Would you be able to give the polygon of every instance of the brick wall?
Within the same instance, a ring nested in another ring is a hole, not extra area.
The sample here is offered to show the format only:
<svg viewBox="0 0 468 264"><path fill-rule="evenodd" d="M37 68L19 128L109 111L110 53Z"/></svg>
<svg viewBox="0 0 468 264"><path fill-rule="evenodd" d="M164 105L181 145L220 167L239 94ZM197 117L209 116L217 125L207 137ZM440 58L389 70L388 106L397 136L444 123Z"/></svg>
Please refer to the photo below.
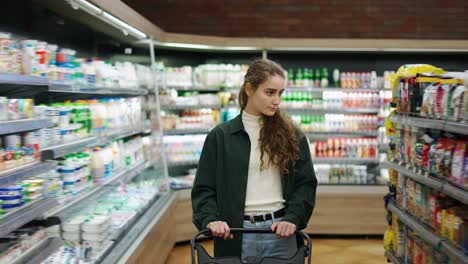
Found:
<svg viewBox="0 0 468 264"><path fill-rule="evenodd" d="M167 32L236 37L340 38L393 38L416 39L468 39L468 0L325 0L198 0L160 0L156 1L140 0L122 0L127 4Z"/></svg>

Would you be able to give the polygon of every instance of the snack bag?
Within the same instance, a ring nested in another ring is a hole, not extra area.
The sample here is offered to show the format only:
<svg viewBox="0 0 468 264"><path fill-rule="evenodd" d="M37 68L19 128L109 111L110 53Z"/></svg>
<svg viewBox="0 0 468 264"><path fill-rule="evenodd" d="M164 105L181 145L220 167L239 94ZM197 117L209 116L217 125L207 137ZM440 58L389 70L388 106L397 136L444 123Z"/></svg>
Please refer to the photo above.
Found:
<svg viewBox="0 0 468 264"><path fill-rule="evenodd" d="M450 118L450 120L457 122L458 121L462 121L463 117L468 109L465 108L465 101L468 101L468 98L464 97L467 90L465 86L460 86L455 87L452 97L452 110L453 108L452 114Z"/></svg>
<svg viewBox="0 0 468 264"><path fill-rule="evenodd" d="M450 180L458 185L463 186L464 181L465 167L465 160L467 155L468 143L467 141L459 141L457 144L453 153L453 156L451 166Z"/></svg>

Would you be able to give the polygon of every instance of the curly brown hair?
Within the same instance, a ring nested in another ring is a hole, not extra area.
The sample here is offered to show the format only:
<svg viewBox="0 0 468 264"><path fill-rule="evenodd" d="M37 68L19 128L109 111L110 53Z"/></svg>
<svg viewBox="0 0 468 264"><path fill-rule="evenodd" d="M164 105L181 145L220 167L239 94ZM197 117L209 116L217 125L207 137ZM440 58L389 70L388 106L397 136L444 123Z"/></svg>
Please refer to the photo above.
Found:
<svg viewBox="0 0 468 264"><path fill-rule="evenodd" d="M299 158L299 150L298 145L297 130L291 119L285 115L278 109L273 116L262 115L263 125L260 131L260 135L259 139L261 154L261 168L263 169L271 164L279 167L282 172L288 173L290 168L294 165L295 161ZM255 92L259 86L270 78L276 75L285 79L285 71L281 66L273 61L266 59L256 59L250 64L245 77L244 82L239 93L239 104L242 112L246 108L248 100L248 96L246 92L246 85L249 83L253 88ZM268 157L268 162L265 167L263 156L266 153Z"/></svg>

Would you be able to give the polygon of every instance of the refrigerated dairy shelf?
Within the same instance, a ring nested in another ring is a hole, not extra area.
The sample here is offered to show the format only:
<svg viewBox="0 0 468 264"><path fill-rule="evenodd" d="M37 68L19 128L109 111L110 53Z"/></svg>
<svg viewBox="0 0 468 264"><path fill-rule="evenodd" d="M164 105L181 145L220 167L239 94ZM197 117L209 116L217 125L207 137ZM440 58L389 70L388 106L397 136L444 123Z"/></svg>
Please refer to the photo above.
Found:
<svg viewBox="0 0 468 264"><path fill-rule="evenodd" d="M119 181L124 182L128 182L145 169L149 166L147 161L143 161L138 163L134 166L130 168L122 170L122 171L112 176L105 180L100 184L94 187L90 190L85 190L81 193L75 196L74 199L56 208L49 207L49 209L52 208L52 210L47 212L46 215L47 217L52 216L56 216L65 215L74 209L74 207L79 207L81 203L86 202L89 198L93 196L97 196L106 191L106 186L109 186Z"/></svg>
<svg viewBox="0 0 468 264"><path fill-rule="evenodd" d="M53 125L52 121L48 119L20 119L22 120L1 121L0 124L0 135L10 134L22 132L35 130L43 128L52 127Z"/></svg>
<svg viewBox="0 0 468 264"><path fill-rule="evenodd" d="M25 224L39 217L43 216L46 210L53 207L58 204L57 200L54 198L42 198L35 201L30 202L23 206L16 209L10 211L6 214L0 217L0 237L3 237L8 234L19 228Z"/></svg>
<svg viewBox="0 0 468 264"><path fill-rule="evenodd" d="M378 93L378 92L383 89L360 88L348 88L330 87L326 88L308 87L303 87L291 86L286 88L286 91L299 91L318 92L324 92L328 91L337 92L341 91L344 92L373 92Z"/></svg>
<svg viewBox="0 0 468 264"><path fill-rule="evenodd" d="M101 263L105 264L124 263L127 261L143 240L149 234L153 227L157 225L161 218L175 199L176 195L171 192L162 195L158 195L145 212L141 216L134 220L137 220L126 233L126 235L115 241L115 245L110 253L102 259Z"/></svg>
<svg viewBox="0 0 468 264"><path fill-rule="evenodd" d="M239 87L219 87L199 86L178 86L168 85L164 88L169 89L174 89L178 91L191 91L208 92L227 91L232 91L239 90Z"/></svg>
<svg viewBox="0 0 468 264"><path fill-rule="evenodd" d="M50 81L46 78L39 77L35 76L23 75L16 74L0 73L0 85L13 85L34 86L48 86Z"/></svg>
<svg viewBox="0 0 468 264"><path fill-rule="evenodd" d="M441 130L456 133L466 135L468 135L468 124L461 122L455 122L443 120L438 120L434 119L417 117L413 117L401 115L394 115L389 118L394 123L409 126Z"/></svg>
<svg viewBox="0 0 468 264"><path fill-rule="evenodd" d="M99 139L95 137L88 137L90 138L80 139L70 142L42 149L41 150L41 159L44 160L54 159L68 155L68 154L77 152L89 147L95 146Z"/></svg>
<svg viewBox="0 0 468 264"><path fill-rule="evenodd" d="M425 185L435 190L443 193L465 204L468 204L468 191L456 186L452 185L452 184L441 179L429 176L425 176L415 172L405 167L401 166L394 162L385 161L384 164L390 167L415 181Z"/></svg>
<svg viewBox="0 0 468 264"><path fill-rule="evenodd" d="M5 170L0 173L0 186L11 185L15 184L17 182L48 172L56 168L56 161L51 161L41 162L37 161L31 163L16 167L11 169Z"/></svg>
<svg viewBox="0 0 468 264"><path fill-rule="evenodd" d="M397 257L393 251L386 251L385 254L388 259L394 264L404 264L404 261L402 260L398 257Z"/></svg>
<svg viewBox="0 0 468 264"><path fill-rule="evenodd" d="M360 158L312 158L313 163L316 164L378 164L379 160L378 159Z"/></svg>
<svg viewBox="0 0 468 264"><path fill-rule="evenodd" d="M218 104L207 104L189 105L179 105L173 104L171 105L161 105L161 110L192 110L205 108L214 109L220 109L222 105Z"/></svg>
<svg viewBox="0 0 468 264"><path fill-rule="evenodd" d="M57 238L46 238L40 242L36 245L28 250L20 257L10 264L34 264L41 263L54 252L58 250L64 243L63 239Z"/></svg>
<svg viewBox="0 0 468 264"><path fill-rule="evenodd" d="M68 82L52 81L46 78L17 74L6 74L0 73L0 93L5 94L12 94L21 95L21 97L30 97L38 94L47 92L56 93L79 94L104 95L136 96L146 95L149 92L145 89L134 87L103 87L87 85L83 86L74 85Z"/></svg>
<svg viewBox="0 0 468 264"><path fill-rule="evenodd" d="M377 114L380 110L376 108L348 108L350 109L342 108L326 109L322 108L318 109L318 108L310 108L303 107L305 108L293 107L280 107L280 109L292 114Z"/></svg>
<svg viewBox="0 0 468 264"><path fill-rule="evenodd" d="M198 165L199 160L188 160L186 161L169 161L168 163L168 167L172 167L189 166L193 166Z"/></svg>
<svg viewBox="0 0 468 264"><path fill-rule="evenodd" d="M149 125L145 124L146 125L138 126L135 128L129 127L131 128L129 128L114 132L101 136L99 136L97 141L97 145L101 145L106 144L115 140L116 140L139 134L146 133L151 133L151 128Z"/></svg>
<svg viewBox="0 0 468 264"><path fill-rule="evenodd" d="M88 85L81 86L77 85L74 85L70 83L58 82L54 81L50 82L48 92L69 93L87 94L104 95L120 95L139 96L145 95L149 92L144 89L133 87L104 87Z"/></svg>
<svg viewBox="0 0 468 264"><path fill-rule="evenodd" d="M195 128L191 129L178 129L164 130L163 133L165 135L176 135L195 134L208 134L211 129L212 128Z"/></svg>
<svg viewBox="0 0 468 264"><path fill-rule="evenodd" d="M457 263L468 263L468 256L464 254L461 250L457 249L446 240L440 237L434 233L427 227L422 223L415 217L405 211L397 205L394 201L390 201L387 208L398 216L399 220L409 227L413 230L417 232L421 237L424 240L429 244L434 247L440 247L441 251L443 252L452 258L457 260Z"/></svg>

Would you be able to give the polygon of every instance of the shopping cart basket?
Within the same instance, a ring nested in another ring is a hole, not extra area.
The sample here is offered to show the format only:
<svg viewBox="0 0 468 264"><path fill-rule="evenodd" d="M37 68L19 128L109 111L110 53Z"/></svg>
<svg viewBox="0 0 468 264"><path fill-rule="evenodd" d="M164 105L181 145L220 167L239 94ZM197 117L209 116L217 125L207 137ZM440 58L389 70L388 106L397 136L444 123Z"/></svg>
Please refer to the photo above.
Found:
<svg viewBox="0 0 468 264"><path fill-rule="evenodd" d="M296 231L297 249L295 255L288 259L272 257L249 257L247 263L243 262L239 257L229 257L215 258L209 255L203 247L195 241L202 235L210 235L211 231L207 229L202 231L201 231L194 236L191 241L191 248L192 264L264 264L304 264L304 259L307 258L307 263L310 264L311 260L312 245L309 236L301 231ZM230 231L232 234L247 233L274 233L269 229L235 228L231 228ZM303 243L306 239L307 244Z"/></svg>

